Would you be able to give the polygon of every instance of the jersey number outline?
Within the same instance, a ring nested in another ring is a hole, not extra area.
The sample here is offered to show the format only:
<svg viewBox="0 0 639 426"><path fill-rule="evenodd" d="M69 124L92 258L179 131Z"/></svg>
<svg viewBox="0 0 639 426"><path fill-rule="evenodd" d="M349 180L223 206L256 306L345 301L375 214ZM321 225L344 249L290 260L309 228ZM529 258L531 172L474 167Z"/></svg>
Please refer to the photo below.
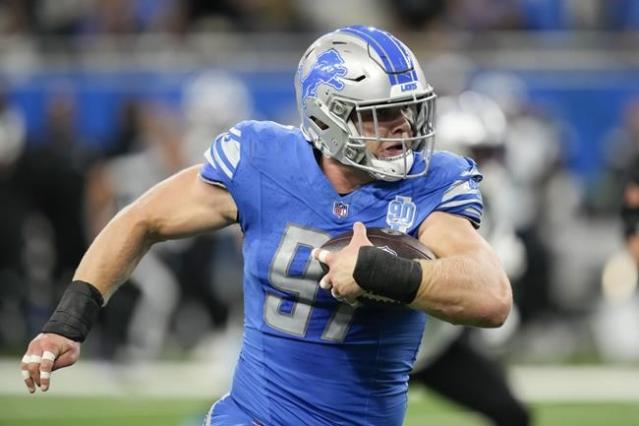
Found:
<svg viewBox="0 0 639 426"><path fill-rule="evenodd" d="M264 319L269 326L280 331L300 337L305 337L312 312L312 306L316 298L319 287L318 282L323 273L319 263L309 256L307 260L302 274L293 276L289 273L291 265L301 247L310 248L318 247L330 239L330 235L322 231L306 228L289 223L280 241L269 270L269 280L272 286L282 291L293 294L297 299L288 313L282 312L283 298L272 294L267 294L264 303ZM322 340L334 342L343 342L350 328L351 321L355 310L353 306L344 303L340 303L326 325L321 336Z"/></svg>

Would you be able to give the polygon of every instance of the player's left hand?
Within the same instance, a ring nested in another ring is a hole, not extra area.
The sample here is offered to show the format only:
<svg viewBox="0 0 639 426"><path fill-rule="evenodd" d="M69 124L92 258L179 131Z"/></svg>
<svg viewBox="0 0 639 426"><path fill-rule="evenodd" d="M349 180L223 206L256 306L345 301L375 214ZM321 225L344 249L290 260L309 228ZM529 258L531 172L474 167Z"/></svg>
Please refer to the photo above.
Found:
<svg viewBox="0 0 639 426"><path fill-rule="evenodd" d="M360 247L373 245L368 238L366 234L366 228L362 222L356 222L353 227L353 235L349 244L342 249L336 252L331 252L324 249L314 248L311 254L314 258L325 264L329 267L329 272L321 278L319 285L322 289L330 290L333 297L341 301L352 304L356 304L356 300L363 292L362 288L355 282L353 275Z"/></svg>
<svg viewBox="0 0 639 426"><path fill-rule="evenodd" d="M51 333L41 333L31 341L23 358L20 366L24 381L30 393L34 393L37 385L44 392L48 391L50 384L50 379L52 371L74 364L78 359L80 352L80 343L63 336Z"/></svg>

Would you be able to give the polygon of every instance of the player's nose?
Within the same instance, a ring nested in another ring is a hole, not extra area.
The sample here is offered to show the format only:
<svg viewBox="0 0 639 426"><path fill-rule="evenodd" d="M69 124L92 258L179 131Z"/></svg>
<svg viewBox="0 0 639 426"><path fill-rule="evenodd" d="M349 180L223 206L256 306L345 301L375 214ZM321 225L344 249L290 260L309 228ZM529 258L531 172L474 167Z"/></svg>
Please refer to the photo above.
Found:
<svg viewBox="0 0 639 426"><path fill-rule="evenodd" d="M406 118L401 117L394 121L392 126L390 130L391 135L397 137L408 137L411 128L410 124Z"/></svg>

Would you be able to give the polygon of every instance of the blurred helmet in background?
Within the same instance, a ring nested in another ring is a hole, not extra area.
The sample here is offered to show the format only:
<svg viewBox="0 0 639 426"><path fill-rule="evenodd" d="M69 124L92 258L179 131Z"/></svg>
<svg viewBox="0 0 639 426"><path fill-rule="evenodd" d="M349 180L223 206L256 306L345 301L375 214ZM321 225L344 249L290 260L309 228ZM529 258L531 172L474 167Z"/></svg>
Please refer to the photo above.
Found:
<svg viewBox="0 0 639 426"><path fill-rule="evenodd" d="M429 59L428 63L424 65L424 70L429 77L429 81L437 90L438 96L454 96L458 95L468 88L468 84L471 76L477 67L476 63L466 55L454 53L444 53Z"/></svg>
<svg viewBox="0 0 639 426"><path fill-rule="evenodd" d="M242 120L247 119L253 114L253 102L251 94L243 81L227 72L217 71L208 71L197 76L187 83L184 93L183 103L185 116L189 125L194 126L218 129L227 129Z"/></svg>
<svg viewBox="0 0 639 426"><path fill-rule="evenodd" d="M482 94L497 102L508 118L508 129L506 139L505 163L518 182L534 184L543 180L546 175L551 172L561 158L561 149L559 139L559 129L556 122L551 121L543 115L539 115L539 109L530 98L528 88L524 80L513 72L486 72L473 78L471 85L473 90Z"/></svg>
<svg viewBox="0 0 639 426"><path fill-rule="evenodd" d="M485 96L473 91L466 91L455 97L443 97L438 100L437 117L437 141L439 149L451 151L461 155L470 156L480 160L486 155L491 155L504 149L507 129L507 121L504 113L497 103Z"/></svg>
<svg viewBox="0 0 639 426"><path fill-rule="evenodd" d="M209 147L212 140L220 133L229 129L240 121L248 119L252 116L254 108L252 95L244 82L240 79L227 72L219 71L209 71L198 75L186 84L183 96L183 110L187 126L187 133L185 139L186 146L185 150L188 161L194 164L201 161L202 153Z"/></svg>
<svg viewBox="0 0 639 426"><path fill-rule="evenodd" d="M525 82L518 76L512 73L506 72L486 72L478 75L473 78L469 87L474 91L490 98L496 102L506 115L510 116L515 116L521 114L526 109L528 102L528 89Z"/></svg>
<svg viewBox="0 0 639 426"><path fill-rule="evenodd" d="M295 82L298 109L301 116L301 129L305 136L325 155L332 157L346 165L365 170L375 178L390 181L424 175L427 171L433 144L433 127L435 95L413 53L400 41L390 34L375 28L362 26L353 26L340 29L322 36L311 45L303 55L298 67ZM378 124L387 114L399 111L410 124L413 134L409 137L380 137ZM367 151L366 145L369 141L389 143L401 143L403 149L400 155L382 159ZM374 121L375 135L365 135L361 126L362 119ZM424 160L423 166L416 171L411 170L417 156Z"/></svg>

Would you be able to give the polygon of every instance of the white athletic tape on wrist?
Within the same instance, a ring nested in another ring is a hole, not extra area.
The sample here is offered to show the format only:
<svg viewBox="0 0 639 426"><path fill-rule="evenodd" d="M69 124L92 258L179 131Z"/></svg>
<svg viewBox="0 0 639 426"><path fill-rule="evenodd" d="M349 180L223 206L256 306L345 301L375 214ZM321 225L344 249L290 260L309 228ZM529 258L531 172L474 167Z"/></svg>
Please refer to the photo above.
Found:
<svg viewBox="0 0 639 426"><path fill-rule="evenodd" d="M43 360L55 361L56 357L56 356L53 352L49 351L44 351L42 357Z"/></svg>
<svg viewBox="0 0 639 426"><path fill-rule="evenodd" d="M28 364L30 359L30 355L27 355L25 354L22 359L22 363Z"/></svg>
<svg viewBox="0 0 639 426"><path fill-rule="evenodd" d="M28 370L21 370L21 374L24 380L26 380L30 378L30 374Z"/></svg>
<svg viewBox="0 0 639 426"><path fill-rule="evenodd" d="M40 379L49 379L51 375L51 372L41 371L40 374Z"/></svg>

